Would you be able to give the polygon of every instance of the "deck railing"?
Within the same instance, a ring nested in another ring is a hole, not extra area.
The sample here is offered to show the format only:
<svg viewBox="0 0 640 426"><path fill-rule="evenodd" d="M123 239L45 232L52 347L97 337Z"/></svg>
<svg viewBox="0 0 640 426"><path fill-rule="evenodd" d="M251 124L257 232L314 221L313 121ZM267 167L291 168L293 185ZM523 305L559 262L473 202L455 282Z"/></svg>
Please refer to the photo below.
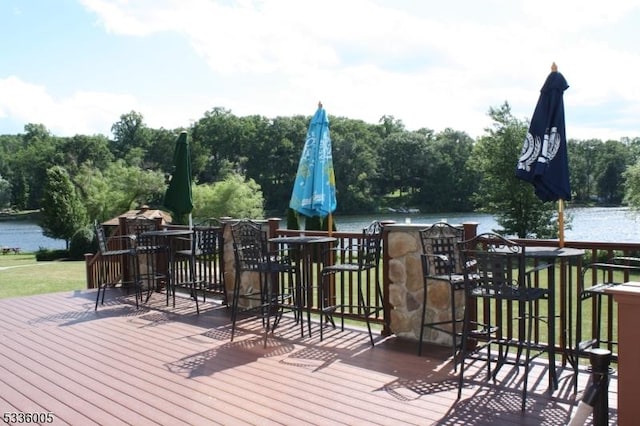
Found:
<svg viewBox="0 0 640 426"><path fill-rule="evenodd" d="M215 229L217 236L215 240L216 249L205 256L200 256L195 265L195 273L198 281L206 286L203 290L212 293L220 294L223 287L224 277L224 250L223 227L210 225L208 227ZM100 277L100 273L104 272L106 276L101 278L109 283L130 282L133 272L125 256L103 259L99 252L95 254L85 254L87 288L97 288L97 284ZM173 271L177 283L185 282L191 279L189 269L189 261L185 258L176 259ZM116 250L121 248L123 227L115 227L107 239L107 248ZM176 241L175 249L180 250L190 249L190 240L186 239L182 241ZM167 229L179 229L184 227L167 225ZM158 265L164 263L159 259Z"/></svg>
<svg viewBox="0 0 640 426"><path fill-rule="evenodd" d="M100 279L107 283L129 282L132 275L131 269L126 255L103 258L98 251L96 254L88 253L84 255L86 267L86 276L87 288L97 288ZM120 227L114 227L107 237L107 250L117 250L124 249L122 235ZM104 273L103 277L99 276Z"/></svg>
<svg viewBox="0 0 640 426"><path fill-rule="evenodd" d="M564 247L581 249L585 251L585 258L572 261L558 258L554 272L557 295L556 312L560 317L556 334L560 338L559 347L571 347L575 343L571 341L577 320L583 321L583 330L587 331L593 327L593 323L587 315L581 319L575 318L575 306L578 290L582 283L582 267L592 261L602 260L615 256L640 256L640 243L620 243L576 241L565 241ZM383 255L379 274L382 285L384 309L369 319L374 323L383 325L382 334L390 334L391 310L389 292L389 259L386 253L388 235L385 231L383 238ZM220 254L207 260L207 265L199 273L209 275L212 282L223 282L225 278L224 265L226 256L233 258L233 253L224 253L230 246L225 244L223 238L223 226L220 230ZM617 328L615 318L616 305L611 303L604 305L605 317L602 340L617 341ZM87 288L94 288L98 275L98 268L103 260L97 255L86 255L87 273ZM375 287L375 271L371 269L362 279L365 293L374 307L380 308ZM336 245L342 247L357 244L362 235L358 232L333 232L332 236L338 239ZM280 236L299 235L300 231L279 228L279 219L264 221L271 237ZM108 262L107 272L111 281L130 273L126 267L126 262ZM317 245L313 254L312 277L317 281L321 275L323 245ZM342 273L334 276L331 285L340 289L342 282L353 288L357 278L354 273ZM517 241L528 246L541 246L558 247L557 240L519 239ZM353 294L337 292L339 296L345 298L336 303L347 305L356 305ZM352 308L346 312L348 318L354 320L364 320L363 314L358 308ZM591 273L584 277L586 286L597 279L595 274ZM318 298L314 296L312 311L318 314L320 310ZM306 231L306 235L326 236L328 232L316 231ZM535 278L536 283L546 283L549 278L537 274ZM543 330L535 330L536 341L546 337ZM177 265L178 274L187 270L187 263ZM226 276L228 294L233 280ZM517 325L513 329L504 331L517 336ZM617 348L609 347L612 352L617 352ZM623 280L628 280L630 276L623 276ZM592 311L582 311L587 314Z"/></svg>
<svg viewBox="0 0 640 426"><path fill-rule="evenodd" d="M614 242L565 241L564 247L584 250L584 256L576 261L564 259L558 259L555 270L556 294L556 312L560 319L556 333L560 338L558 349L568 348L572 349L576 346L575 337L575 328L578 321L582 322L583 336L594 336L599 332L595 329L596 323L592 317L592 312L596 312L596 299L592 298L585 301L579 302L579 290L596 283L603 278L598 276L598 269L589 268L583 276L583 267L592 262L605 261L615 256L621 256L640 257L640 243ZM600 315L601 320L600 341L607 342L605 348L612 352L614 360L617 360L617 346L613 342L618 342L617 307L612 298L603 298ZM526 246L539 246L558 247L558 241L554 240L526 239L515 239ZM615 278L616 282L628 281L633 278L628 271L622 271ZM576 303L583 303L582 318L577 318ZM538 283L543 278L538 275L535 278ZM540 337L540 331L535 335Z"/></svg>
<svg viewBox="0 0 640 426"><path fill-rule="evenodd" d="M226 295L223 294L224 284L224 246L223 227L216 225L195 225L194 229L206 228L209 230L213 230L214 240L209 242L213 246L208 248L208 253L199 253L194 264L195 268L195 277L198 284L196 287L207 295L212 296L222 296L222 299L226 301ZM183 283L190 282L194 277L191 277L189 261L188 257L180 256L174 259L173 277L176 283ZM191 238L183 238L175 242L174 250L190 250ZM167 229L182 229L186 226L178 226L166 225Z"/></svg>
<svg viewBox="0 0 640 426"><path fill-rule="evenodd" d="M376 285L376 272L378 276L378 281L382 290L384 281L383 264L382 260L378 269L373 268L362 272L342 272L332 275L328 278L330 287L327 292L332 297L331 305L344 306L343 316L348 320L365 320L363 309L358 306L357 283L358 278L357 274L362 274L360 278L365 299L369 301L369 312L376 312L369 317L371 323L385 324L388 313L384 314L380 294ZM341 257L334 257L328 259L328 244L311 245L311 276L316 290L313 300L312 313L319 314L321 307L319 301L319 287L321 283L321 274L324 263L328 261L338 263L347 261L354 262L347 257L355 255L347 248L357 246L362 240L363 232L332 232L331 236L337 239L332 247L344 249L339 252ZM270 230L270 235L276 236L295 236L300 235L300 231L274 228ZM327 236L328 232L316 231L305 231L306 236ZM382 293L382 300L386 297Z"/></svg>

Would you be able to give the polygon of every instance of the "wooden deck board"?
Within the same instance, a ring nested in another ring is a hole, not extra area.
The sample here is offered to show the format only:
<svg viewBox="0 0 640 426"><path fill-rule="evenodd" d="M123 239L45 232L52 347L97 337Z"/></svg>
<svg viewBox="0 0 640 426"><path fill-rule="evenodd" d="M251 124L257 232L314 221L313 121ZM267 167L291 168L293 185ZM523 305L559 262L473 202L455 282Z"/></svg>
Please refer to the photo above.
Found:
<svg viewBox="0 0 640 426"><path fill-rule="evenodd" d="M38 376L42 387L42 383L50 383L49 387L57 386L61 389L52 389L52 393L74 391L71 397L84 399L95 408L91 414L98 423L104 423L112 413L128 424L135 423L137 416L141 415L150 421L150 425L171 418L172 424L189 424L189 422L182 423L182 419L189 419L192 413L188 410L182 410L179 415L170 417L168 413L162 409L167 400L149 391L148 383L125 383L119 380L118 387L109 387L105 378L94 378L95 370L91 366L83 365L79 362L67 363L53 361L49 362L47 355L37 353L38 348L28 348L33 350L29 353L21 353L25 358L29 357L31 371ZM142 392L147 392L145 403L134 407L132 403L137 400L137 395ZM71 362L72 353L68 351L60 351L57 353ZM125 368L115 374L127 373ZM95 417L104 411L105 416Z"/></svg>
<svg viewBox="0 0 640 426"><path fill-rule="evenodd" d="M319 341L319 324L314 324L313 335L301 337L299 326L286 317L264 347L260 321L245 320L239 324L234 342L230 341L229 309L211 301L201 305L201 314L196 316L193 302L179 297L175 308L166 306L164 294L153 294L148 304L136 310L132 297L119 297L117 291L109 291L104 305L94 312L95 292L80 291L0 300L0 409L6 411L53 412L57 424L85 425L89 424L300 425L463 425L554 425L567 423L581 395L573 395L572 371L562 371L559 389L549 394L545 360L535 360L529 380L529 394L526 413L520 414L522 373L506 365L501 371L496 384L485 380L485 373L479 364L470 366L461 399L457 401L457 377L451 370L448 348L426 347L423 357L417 357L415 342L377 336L376 348L371 348L366 331L326 329L325 340ZM617 409L615 376L610 387L610 423L615 425ZM587 374L580 374L580 391L585 386Z"/></svg>
<svg viewBox="0 0 640 426"><path fill-rule="evenodd" d="M86 365L78 368L90 375L93 368L97 369L93 373L99 382L107 384L113 382L117 387L114 391L134 398L141 393L147 394L140 406L151 406L164 411L166 418L175 417L177 422L194 417L187 422L193 424L207 420L215 420L223 424L236 419L232 417L227 418L216 411L209 413L213 418L202 416L207 414L211 401L210 395L199 396L193 387L184 388L181 383L175 383L175 377L157 359L153 345L148 346L143 339L131 341L118 341L118 337L109 336L109 330L97 330L93 326L92 329L74 336L65 335L69 338L68 345L75 350L77 359L71 361L78 364L85 363L93 358L94 366ZM120 343L131 349L131 351L117 351ZM90 337L88 341L82 338Z"/></svg>

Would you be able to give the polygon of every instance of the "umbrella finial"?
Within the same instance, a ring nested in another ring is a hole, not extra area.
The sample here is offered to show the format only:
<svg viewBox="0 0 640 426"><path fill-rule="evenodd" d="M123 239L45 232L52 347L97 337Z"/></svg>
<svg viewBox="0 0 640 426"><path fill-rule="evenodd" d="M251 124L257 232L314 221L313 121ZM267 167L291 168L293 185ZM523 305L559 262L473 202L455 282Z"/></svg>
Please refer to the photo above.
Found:
<svg viewBox="0 0 640 426"><path fill-rule="evenodd" d="M557 72L558 68L555 62L553 62L551 66L551 71L553 72Z"/></svg>
<svg viewBox="0 0 640 426"><path fill-rule="evenodd" d="M323 106L321 101L319 101L318 104L318 108L322 108Z"/></svg>

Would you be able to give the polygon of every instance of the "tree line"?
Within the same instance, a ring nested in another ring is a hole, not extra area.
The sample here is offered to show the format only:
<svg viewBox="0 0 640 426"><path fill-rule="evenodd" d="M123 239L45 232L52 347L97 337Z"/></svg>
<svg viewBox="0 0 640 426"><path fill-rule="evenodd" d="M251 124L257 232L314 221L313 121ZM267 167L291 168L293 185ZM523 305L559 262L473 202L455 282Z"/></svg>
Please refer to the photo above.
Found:
<svg viewBox="0 0 640 426"><path fill-rule="evenodd" d="M170 129L147 127L141 113L133 111L122 115L112 127L112 137L97 135L54 136L43 124L27 124L22 134L0 135L0 207L24 210L47 209L42 203L52 203L52 191L67 191L79 206L78 221L88 223L107 219L142 204L160 208L168 179L172 171L173 149L178 133L186 129L190 137L196 216L202 217L275 215L285 217L297 166L311 116L302 115L287 117L237 116L227 109L216 107L186 128ZM338 201L338 214L371 213L387 207L413 207L425 212L456 212L480 210L496 214L503 229L519 236L547 236L553 233L552 218L553 206L537 204L531 186L514 178L514 170L529 123L512 115L509 105L505 103L488 111L494 124L475 140L463 131L448 128L438 133L426 127L408 131L401 120L384 115L377 124L330 115L330 126ZM568 146L573 202L581 204L640 204L640 138L617 140L568 140ZM52 180L65 182L62 186L52 184Z"/></svg>

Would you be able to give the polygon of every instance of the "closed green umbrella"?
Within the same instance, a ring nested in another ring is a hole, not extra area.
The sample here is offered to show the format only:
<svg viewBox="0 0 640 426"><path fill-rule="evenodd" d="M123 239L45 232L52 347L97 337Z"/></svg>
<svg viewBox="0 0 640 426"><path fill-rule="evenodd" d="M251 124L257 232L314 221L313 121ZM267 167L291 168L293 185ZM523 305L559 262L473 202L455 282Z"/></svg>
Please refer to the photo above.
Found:
<svg viewBox="0 0 640 426"><path fill-rule="evenodd" d="M187 137L187 131L182 131L176 142L174 153L174 169L165 196L163 205L171 211L173 215L178 217L181 223L185 215L189 215L189 226L192 224L191 214L193 207L191 180L191 157L190 148Z"/></svg>

